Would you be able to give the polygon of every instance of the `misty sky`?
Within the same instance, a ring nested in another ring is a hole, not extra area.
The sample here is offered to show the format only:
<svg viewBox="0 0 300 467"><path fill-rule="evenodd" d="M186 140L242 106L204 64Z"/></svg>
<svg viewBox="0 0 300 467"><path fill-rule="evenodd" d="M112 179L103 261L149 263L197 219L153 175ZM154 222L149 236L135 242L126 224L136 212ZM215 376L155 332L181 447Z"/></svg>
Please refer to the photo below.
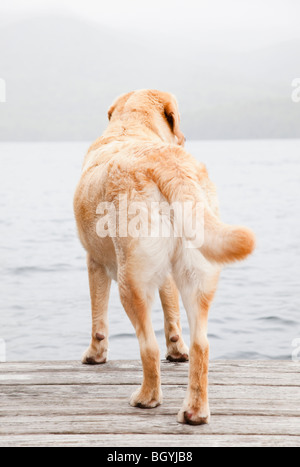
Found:
<svg viewBox="0 0 300 467"><path fill-rule="evenodd" d="M198 41L214 45L222 45L239 50L261 47L300 37L299 27L300 9L300 0L173 0L63 0L1 0L0 13L3 19L8 17L12 20L19 17L56 11L72 14L122 30L141 30L176 38L197 37Z"/></svg>
<svg viewBox="0 0 300 467"><path fill-rule="evenodd" d="M133 89L148 88L162 89L174 93L179 101L186 136L193 139L278 138L300 138L299 107L291 98L293 80L299 76L300 16L300 0L0 0L0 78L5 79L7 94L5 105L0 106L0 140L92 140L107 124L107 109L116 96Z"/></svg>

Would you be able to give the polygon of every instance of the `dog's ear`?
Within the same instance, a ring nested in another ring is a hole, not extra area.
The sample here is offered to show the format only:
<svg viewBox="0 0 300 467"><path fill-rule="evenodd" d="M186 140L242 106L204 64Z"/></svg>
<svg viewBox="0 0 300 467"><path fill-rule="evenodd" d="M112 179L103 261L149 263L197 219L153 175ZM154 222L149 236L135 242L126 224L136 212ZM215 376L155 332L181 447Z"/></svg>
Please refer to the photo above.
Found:
<svg viewBox="0 0 300 467"><path fill-rule="evenodd" d="M130 93L123 94L117 98L108 111L108 118L110 121L113 114L113 113L116 109L118 106L118 111L122 112L126 103L130 97L134 94L134 92L130 92Z"/></svg>
<svg viewBox="0 0 300 467"><path fill-rule="evenodd" d="M110 122L113 113L115 109L115 107L117 106L113 105L109 108L108 113L108 119Z"/></svg>
<svg viewBox="0 0 300 467"><path fill-rule="evenodd" d="M170 100L165 103L164 110L165 116L169 124L172 131L177 138L178 140L178 144L184 146L184 144L186 140L184 134L181 132L180 127L180 117L176 100L175 101L175 98Z"/></svg>

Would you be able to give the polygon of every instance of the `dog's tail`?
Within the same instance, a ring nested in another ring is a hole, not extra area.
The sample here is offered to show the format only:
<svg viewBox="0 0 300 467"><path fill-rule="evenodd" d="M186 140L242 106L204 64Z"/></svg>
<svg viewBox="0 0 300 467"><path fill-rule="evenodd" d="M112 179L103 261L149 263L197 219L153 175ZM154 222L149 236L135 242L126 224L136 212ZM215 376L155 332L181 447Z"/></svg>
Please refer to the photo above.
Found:
<svg viewBox="0 0 300 467"><path fill-rule="evenodd" d="M214 262L225 264L245 259L249 255L254 251L256 242L255 235L249 228L241 226L234 226L228 225L220 221L212 212L208 207L205 207L204 216L204 233L203 244L200 250L207 259Z"/></svg>
<svg viewBox="0 0 300 467"><path fill-rule="evenodd" d="M180 175L178 178L178 165L174 171L174 177L166 179L164 175L155 176L152 179L156 184L164 197L171 205L175 202L183 203L187 201L192 202L195 210L201 210L202 222L200 227L202 231L202 238L198 248L207 260L221 264L226 264L245 259L249 255L254 251L256 242L254 233L249 228L241 226L233 226L223 223L213 212L207 203L202 190L192 177L180 171ZM172 168L169 164L168 169L169 175Z"/></svg>

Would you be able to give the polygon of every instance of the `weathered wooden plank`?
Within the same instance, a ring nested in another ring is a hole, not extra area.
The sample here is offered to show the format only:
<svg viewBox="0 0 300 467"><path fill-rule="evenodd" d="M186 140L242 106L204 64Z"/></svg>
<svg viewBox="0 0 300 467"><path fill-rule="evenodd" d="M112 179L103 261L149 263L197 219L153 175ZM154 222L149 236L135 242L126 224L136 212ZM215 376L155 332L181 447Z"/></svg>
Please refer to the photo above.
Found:
<svg viewBox="0 0 300 467"><path fill-rule="evenodd" d="M109 398L105 399L99 398L95 399L86 397L78 399L71 398L55 398L51 397L30 399L26 398L19 400L17 405L14 400L3 399L0 408L0 417L27 416L36 415L50 417L61 415L83 415L90 416L106 414L107 415L111 414L113 410L123 414L139 416L141 409L135 409L129 406L129 398ZM212 415L230 415L291 416L300 417L300 405L292 408L289 401L281 400L276 400L272 401L264 399L258 401L250 399L238 400L240 399L216 399L210 398L210 404ZM156 409L155 416L158 412L161 415L171 415L177 413L182 403L183 398L177 400L165 398L163 405Z"/></svg>
<svg viewBox="0 0 300 467"><path fill-rule="evenodd" d="M78 367L69 371L64 369L58 371L46 369L37 371L12 372L0 373L0 385L31 385L62 384L96 384L107 385L130 384L136 385L141 383L142 379L142 370L138 371L132 371L129 369L109 369L104 365L100 367ZM235 371L233 369L227 373L214 371L210 371L209 376L209 381L210 385L235 385L239 384L243 385L278 386L289 386L300 387L300 373L278 373L274 375L270 370L266 371L262 369L243 370L239 369ZM168 368L167 364L162 367L162 383L168 385L187 384L188 378L188 370L187 365L173 367L172 372Z"/></svg>
<svg viewBox="0 0 300 467"><path fill-rule="evenodd" d="M139 434L134 436L134 447L179 447L183 448L194 447L300 447L300 437L294 436L270 435L209 435L201 434L201 436L192 434L186 435L158 435ZM0 436L0 446L7 447L78 447L105 447L109 446L113 448L128 447L133 447L133 434L103 434L89 435L85 434L79 435L58 435L46 434L44 435L16 435Z"/></svg>
<svg viewBox="0 0 300 467"><path fill-rule="evenodd" d="M68 371L84 371L89 372L91 368L95 371L104 372L116 371L120 372L123 370L138 371L142 370L141 362L137 360L108 361L105 365L101 365L92 367L83 364L79 361L58 361L14 362L0 363L0 373L15 372L37 372L47 370L56 372L61 370ZM225 373L246 370L254 369L254 372L261 370L273 373L290 373L299 374L300 370L300 363L298 362L276 360L260 361L262 360L248 361L239 360L225 361L210 361L210 371L225 372ZM188 363L173 363L162 360L161 365L164 372L188 368Z"/></svg>
<svg viewBox="0 0 300 467"><path fill-rule="evenodd" d="M178 424L176 420L176 413L169 415L160 415L158 410L142 410L137 416L134 410L132 418L127 414L105 414L65 416L59 416L47 417L34 415L30 416L4 417L1 421L0 434L48 434L97 434L101 433L110 434L122 433L143 434L197 434L248 435L252 434L259 435L286 435L300 436L300 417L257 416L227 415L214 415L210 425L200 426L191 426Z"/></svg>
<svg viewBox="0 0 300 467"><path fill-rule="evenodd" d="M72 385L99 385L103 386L120 385L139 385L142 381L142 373L138 375L126 374L128 375L107 375L100 377L96 374L92 374L76 376L70 375L59 375L39 374L33 375L24 373L23 375L19 375L0 377L0 384L20 386L28 385L32 386L37 385L57 385L61 384ZM211 386L215 385L238 386L236 385L253 386L285 386L299 388L300 386L295 379L282 376L277 378L259 376L253 377L226 377L209 375L209 383ZM188 374L183 376L175 375L162 377L162 384L167 385L174 385L183 384L187 385L188 381Z"/></svg>
<svg viewBox="0 0 300 467"><path fill-rule="evenodd" d="M16 403L23 398L23 394L33 398L44 395L45 401L48 397L55 396L60 399L64 398L68 399L81 398L87 398L89 394L96 401L100 399L110 399L113 393L115 398L121 398L128 399L132 392L139 386L129 385L103 385L99 384L91 385L62 385L31 386L27 385L21 386L12 385L4 386L0 386L0 408L2 405L3 396L14 398ZM298 387L268 386L248 386L238 385L234 386L218 385L210 385L209 390L210 398L246 400L250 399L255 400L267 400L272 401L283 400L287 401L291 404L300 405L300 392ZM186 389L186 385L163 385L164 400L171 399L181 400L185 397Z"/></svg>

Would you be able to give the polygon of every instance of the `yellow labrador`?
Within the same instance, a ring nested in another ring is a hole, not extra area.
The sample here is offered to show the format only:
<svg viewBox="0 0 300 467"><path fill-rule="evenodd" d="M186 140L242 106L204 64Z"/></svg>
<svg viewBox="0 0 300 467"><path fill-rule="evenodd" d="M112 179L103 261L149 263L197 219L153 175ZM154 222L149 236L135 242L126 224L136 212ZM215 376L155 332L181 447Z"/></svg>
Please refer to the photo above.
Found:
<svg viewBox="0 0 300 467"><path fill-rule="evenodd" d="M209 179L205 166L197 161L183 148L185 139L180 129L180 121L177 103L173 95L155 90L140 90L123 95L117 99L108 112L109 124L103 135L90 147L84 162L82 176L75 194L74 206L79 235L87 254L92 310L92 342L83 357L83 363L92 364L105 363L107 358L108 340L107 311L111 279L118 281L121 301L134 327L139 341L143 370L143 384L131 397L130 405L145 408L155 407L162 403L160 376L160 353L151 322L151 307L155 290L159 289L165 320L167 359L174 361L190 360L189 384L186 398L178 416L178 422L193 424L209 424L208 380L209 346L207 338L207 324L208 312L216 290L220 272L224 264L244 259L254 250L255 235L245 227L227 225L220 221L215 186ZM178 290L181 294L190 325L191 345L189 352L182 338Z"/></svg>

